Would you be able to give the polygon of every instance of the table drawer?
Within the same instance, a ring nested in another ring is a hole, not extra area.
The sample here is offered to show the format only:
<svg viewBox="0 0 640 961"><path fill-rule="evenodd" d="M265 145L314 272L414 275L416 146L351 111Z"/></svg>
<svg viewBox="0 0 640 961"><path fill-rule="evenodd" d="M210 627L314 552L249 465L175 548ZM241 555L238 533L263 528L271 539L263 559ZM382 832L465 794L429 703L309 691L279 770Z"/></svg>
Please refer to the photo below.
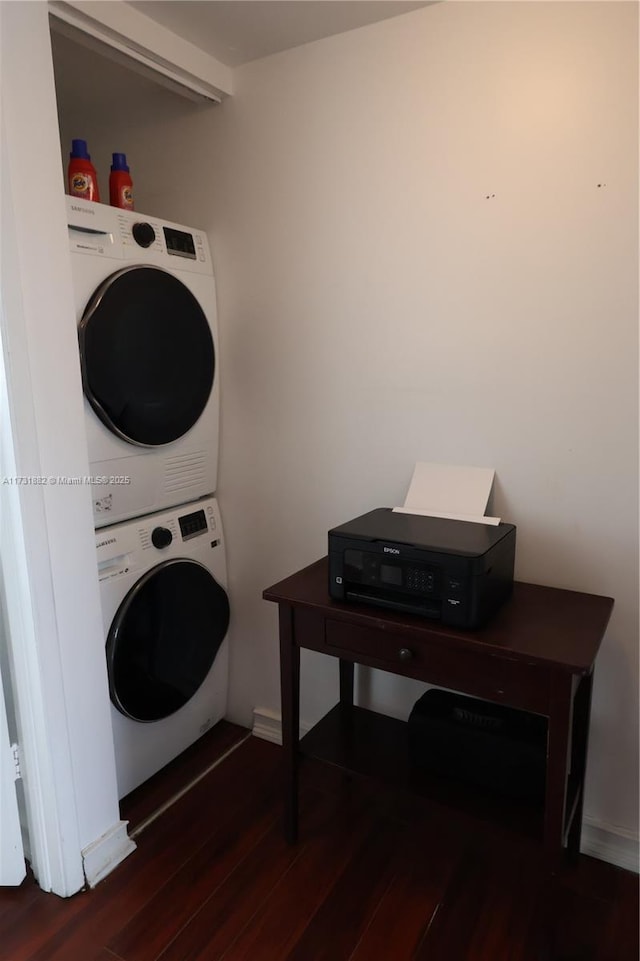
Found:
<svg viewBox="0 0 640 961"><path fill-rule="evenodd" d="M327 618L325 622L325 651L339 657L415 678L426 682L543 714L547 713L549 701L550 677L548 669L537 664L513 659L484 651L470 651L447 645L446 639L438 643L411 639L386 630L380 630Z"/></svg>

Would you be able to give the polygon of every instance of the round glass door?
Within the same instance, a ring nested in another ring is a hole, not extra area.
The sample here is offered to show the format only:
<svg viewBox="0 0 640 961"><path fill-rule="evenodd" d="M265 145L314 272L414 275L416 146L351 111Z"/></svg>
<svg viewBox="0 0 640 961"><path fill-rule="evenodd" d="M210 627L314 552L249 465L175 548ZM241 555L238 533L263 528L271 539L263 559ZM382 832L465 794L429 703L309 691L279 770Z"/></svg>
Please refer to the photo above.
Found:
<svg viewBox="0 0 640 961"><path fill-rule="evenodd" d="M203 565L189 560L175 559L156 566L135 583L122 602L112 623L106 642L106 652L111 700L121 713L136 721L151 722L173 714L191 699L207 676L226 634L229 621L229 606L227 594Z"/></svg>
<svg viewBox="0 0 640 961"><path fill-rule="evenodd" d="M197 422L205 407L213 386L215 371L215 349L207 318L195 297L182 282L164 269L148 266L132 266L117 272L104 281L91 297L79 326L79 339L83 386L88 400L100 420L116 435L133 444L148 447L164 445L181 437Z"/></svg>

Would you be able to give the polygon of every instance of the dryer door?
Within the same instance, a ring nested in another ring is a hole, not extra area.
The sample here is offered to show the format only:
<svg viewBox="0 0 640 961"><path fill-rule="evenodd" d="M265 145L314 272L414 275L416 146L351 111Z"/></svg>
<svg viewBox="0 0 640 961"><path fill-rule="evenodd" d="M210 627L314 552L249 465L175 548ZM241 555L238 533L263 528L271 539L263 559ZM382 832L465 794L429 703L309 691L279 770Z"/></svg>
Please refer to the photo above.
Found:
<svg viewBox="0 0 640 961"><path fill-rule="evenodd" d="M106 651L111 699L116 708L127 717L140 722L156 721L177 711L194 695L207 676L228 628L229 608L227 594L203 565L187 559L171 559L153 568L136 583L123 600L112 623L106 642Z"/></svg>
<svg viewBox="0 0 640 961"><path fill-rule="evenodd" d="M170 443L185 434L197 421L205 408L214 383L215 353L210 326L198 301L185 285L168 271L153 266L132 266L116 272L103 282L90 299L79 326L79 339L83 385L88 400L98 417L114 434L135 445L153 447Z"/></svg>

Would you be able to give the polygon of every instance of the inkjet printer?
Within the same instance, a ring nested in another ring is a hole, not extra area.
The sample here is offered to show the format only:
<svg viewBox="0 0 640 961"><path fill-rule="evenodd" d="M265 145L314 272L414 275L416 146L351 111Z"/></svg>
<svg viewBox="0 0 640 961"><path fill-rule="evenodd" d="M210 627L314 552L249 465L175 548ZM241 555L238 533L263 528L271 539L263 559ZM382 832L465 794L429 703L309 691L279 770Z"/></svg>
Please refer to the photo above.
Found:
<svg viewBox="0 0 640 961"><path fill-rule="evenodd" d="M379 508L329 531L329 594L335 600L360 602L438 620L445 625L468 629L481 627L510 595L513 583L516 534L515 526L503 523L497 525L395 512L388 508Z"/></svg>

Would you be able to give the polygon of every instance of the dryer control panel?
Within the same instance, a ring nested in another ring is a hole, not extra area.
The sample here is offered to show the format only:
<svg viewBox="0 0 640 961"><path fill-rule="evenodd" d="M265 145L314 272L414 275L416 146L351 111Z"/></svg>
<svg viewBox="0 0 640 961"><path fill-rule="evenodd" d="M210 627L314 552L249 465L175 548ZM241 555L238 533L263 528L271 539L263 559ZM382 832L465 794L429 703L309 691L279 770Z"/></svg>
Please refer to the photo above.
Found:
<svg viewBox="0 0 640 961"><path fill-rule="evenodd" d="M148 215L83 200L76 197L66 197L70 248L72 252L117 260L139 261L144 254L144 262L204 274L213 274L206 235L203 231L164 221Z"/></svg>

